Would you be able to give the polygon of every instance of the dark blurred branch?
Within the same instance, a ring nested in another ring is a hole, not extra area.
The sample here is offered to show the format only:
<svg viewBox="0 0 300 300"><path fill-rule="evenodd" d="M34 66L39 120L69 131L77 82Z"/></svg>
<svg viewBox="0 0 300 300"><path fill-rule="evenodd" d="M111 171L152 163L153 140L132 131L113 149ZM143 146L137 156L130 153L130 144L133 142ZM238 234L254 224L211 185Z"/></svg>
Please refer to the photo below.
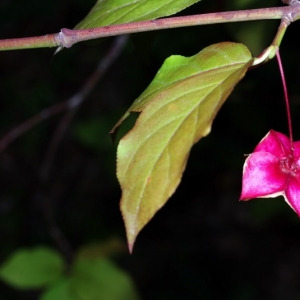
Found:
<svg viewBox="0 0 300 300"><path fill-rule="evenodd" d="M0 153L6 149L13 141L25 133L38 124L47 119L51 117L67 110L70 111L67 113L73 114L76 108L85 100L92 90L96 84L104 74L108 68L114 61L118 56L122 50L124 45L127 40L127 36L125 35L116 38L111 47L107 53L101 60L97 68L93 74L88 78L81 88L74 96L67 100L63 102L54 105L41 111L33 117L22 123L13 129L0 139ZM63 130L64 117L61 123L58 127L56 135L54 136L53 141L50 146L50 150L56 142L54 140L58 138L59 133L58 132L59 130Z"/></svg>
<svg viewBox="0 0 300 300"><path fill-rule="evenodd" d="M79 107L84 101L91 92L94 87L110 66L120 54L128 38L127 34L116 38L110 49L108 51L104 58L102 58L97 68L94 73L90 76L83 86L79 92L70 99L70 103L69 110L65 114L57 127L55 134L54 134L45 158L41 174L42 180L47 180L52 163L58 146L64 134L75 115Z"/></svg>
<svg viewBox="0 0 300 300"><path fill-rule="evenodd" d="M39 123L61 112L67 111L58 125L51 142L44 161L41 168L41 185L37 192L38 197L41 201L45 218L50 235L65 258L67 263L67 271L69 271L73 258L73 251L70 243L58 225L55 216L53 208L53 197L49 196L48 181L51 167L59 144L81 104L85 101L97 83L120 54L129 36L124 35L116 38L105 56L101 58L101 60L93 74L87 79L83 85L75 95L66 101L55 105L49 108L43 110L35 116L26 121L15 128L6 135L0 140L0 151L2 151L13 141L18 137L26 132Z"/></svg>
<svg viewBox="0 0 300 300"><path fill-rule="evenodd" d="M120 54L123 49L128 37L124 35L116 38L105 56L101 60L96 70L86 81L80 90L71 98L65 102L67 111L58 125L51 142L44 161L41 168L41 181L43 189L42 196L44 213L51 236L65 257L68 264L67 272L71 264L73 257L73 251L70 243L61 230L56 221L53 210L52 200L47 194L46 186L48 181L51 168L58 146L76 113L79 107L87 98L99 80L100 80L107 70Z"/></svg>

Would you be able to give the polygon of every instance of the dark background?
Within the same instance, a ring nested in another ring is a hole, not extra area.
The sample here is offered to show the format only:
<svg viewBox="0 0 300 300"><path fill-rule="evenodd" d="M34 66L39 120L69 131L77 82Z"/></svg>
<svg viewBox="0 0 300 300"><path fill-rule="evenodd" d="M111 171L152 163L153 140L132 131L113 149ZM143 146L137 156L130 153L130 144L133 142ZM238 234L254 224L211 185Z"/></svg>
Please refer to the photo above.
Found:
<svg viewBox="0 0 300 300"><path fill-rule="evenodd" d="M249 153L270 129L287 133L287 122L280 76L275 59L267 64L249 72L224 105L215 120L211 134L193 147L182 181L177 191L139 235L132 256L125 251L114 260L131 275L142 298L146 300L218 299L234 300L263 299L300 299L300 223L298 217L281 198L239 202L244 154ZM53 212L54 219L74 250L88 243L104 242L114 236L126 243L123 223L119 210L120 189L115 176L115 147L107 133L133 101L148 85L165 58L172 54L191 56L210 44L225 41L244 42L256 56L272 41L280 21L268 21L235 24L203 26L136 34L131 35L122 53L77 112L59 145L46 181L41 178L52 137L64 114L60 114L41 123L12 143L0 156L0 263L18 248L45 245L59 249L57 242L50 235L51 226L47 222L44 212ZM0 52L0 132L2 136L43 109L66 100L74 94L92 72L113 41L113 37L81 43L53 57L54 49L40 49ZM48 1L0 0L0 38L33 36L57 32L63 27L72 28L86 15L93 4L94 0L56 0ZM300 113L300 61L297 43L299 36L299 23L294 23L287 31L281 49L291 100L295 141L300 139L299 121ZM203 1L184 11L180 15L282 5L279 0L259 1L225 0ZM38 292L20 292L0 282L0 299L37 299Z"/></svg>

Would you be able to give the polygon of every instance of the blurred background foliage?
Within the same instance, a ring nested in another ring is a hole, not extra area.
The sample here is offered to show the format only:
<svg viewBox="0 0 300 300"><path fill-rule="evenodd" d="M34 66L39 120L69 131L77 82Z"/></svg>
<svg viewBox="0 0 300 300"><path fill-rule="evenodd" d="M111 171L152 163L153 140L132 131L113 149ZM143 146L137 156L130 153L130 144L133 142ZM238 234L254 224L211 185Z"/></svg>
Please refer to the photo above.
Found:
<svg viewBox="0 0 300 300"><path fill-rule="evenodd" d="M71 261L73 256L112 257L115 265L131 277L141 299L151 300L214 299L238 300L259 299L300 299L299 277L300 223L296 215L284 202L283 198L255 200L245 203L239 203L242 169L245 157L271 128L287 134L287 123L280 77L275 60L249 72L226 102L214 122L211 134L193 148L182 182L177 191L138 237L132 256L127 253L124 227L119 210L120 191L115 175L115 146L107 134L120 116L148 85L165 58L173 54L191 56L210 44L225 41L244 42L256 56L272 41L280 21L265 21L234 24L202 26L145 33L132 34L121 55L114 63L76 114L59 146L50 168L47 182L41 176L47 152L51 146L51 139L63 115L58 115L38 125L11 144L0 156L0 236L1 240L0 259L3 264L13 252L26 247L46 246L60 251L53 234L49 216L56 221L71 247L65 257ZM43 109L66 100L74 94L92 72L111 44L113 37L78 44L53 56L53 49L42 49L0 52L1 91L0 130L1 136ZM1 0L0 38L31 36L57 32L63 27L72 28L86 15L94 3L94 0L37 1ZM296 21L287 31L281 49L291 100L295 140L300 140L299 122L300 110L300 60L295 38L299 36L299 25ZM282 5L280 0L204 0L180 13L181 15ZM7 300L38 299L40 290L19 291L0 281L0 297Z"/></svg>

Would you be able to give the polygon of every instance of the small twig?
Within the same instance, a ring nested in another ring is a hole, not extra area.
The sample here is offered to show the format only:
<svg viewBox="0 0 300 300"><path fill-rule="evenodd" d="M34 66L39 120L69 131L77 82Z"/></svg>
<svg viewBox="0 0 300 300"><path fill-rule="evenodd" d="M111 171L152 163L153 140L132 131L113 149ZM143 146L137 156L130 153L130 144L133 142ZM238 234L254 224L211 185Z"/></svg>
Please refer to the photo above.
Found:
<svg viewBox="0 0 300 300"><path fill-rule="evenodd" d="M281 19L288 14L294 22L300 18L300 2L297 0L285 0L285 3L290 4L289 6L235 11L211 13L207 14L202 14L187 16L165 18L147 21L135 22L86 29L74 30L64 28L58 33L35 37L8 39L0 40L0 50L8 50L53 47L64 47L68 48L77 42L89 40L103 37L121 35L125 34L149 31L182 27L224 23L262 20Z"/></svg>

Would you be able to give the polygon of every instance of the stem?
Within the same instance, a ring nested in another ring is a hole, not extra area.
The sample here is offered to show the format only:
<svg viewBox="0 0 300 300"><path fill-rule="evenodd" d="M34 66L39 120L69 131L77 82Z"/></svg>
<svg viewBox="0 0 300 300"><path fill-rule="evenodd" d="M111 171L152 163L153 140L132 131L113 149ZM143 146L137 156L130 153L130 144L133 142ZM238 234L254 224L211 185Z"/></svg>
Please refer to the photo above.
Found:
<svg viewBox="0 0 300 300"><path fill-rule="evenodd" d="M275 38L273 40L271 45L275 46L277 50L278 49L279 49L281 43L286 31L288 26L290 25L291 21L290 22L289 18L283 17L281 21L280 25L277 31ZM272 57L273 58L275 55Z"/></svg>
<svg viewBox="0 0 300 300"><path fill-rule="evenodd" d="M284 93L284 97L285 99L287 116L289 133L291 147L291 151L293 155L294 149L293 141L292 124L291 115L289 101L287 87L284 72L283 68L279 51L279 49L277 49L276 54L277 59L280 72L282 80L283 87Z"/></svg>
<svg viewBox="0 0 300 300"><path fill-rule="evenodd" d="M261 64L265 63L269 60L274 58L276 55L277 51L279 48L283 38L288 26L290 25L291 21L290 17L287 15L288 16L283 16L275 37L272 42L270 46L263 51L258 57L254 58L253 62L251 67L255 67Z"/></svg>
<svg viewBox="0 0 300 300"><path fill-rule="evenodd" d="M29 49L34 48L39 48L54 47L58 46L56 40L57 34L49 34L42 36L30 37L22 38L6 39L0 40L0 51L5 50Z"/></svg>
<svg viewBox="0 0 300 300"><path fill-rule="evenodd" d="M0 40L0 50L7 50L33 48L54 47L60 46L69 48L74 44L81 41L89 40L98 38L125 34L165 29L201 25L236 22L260 20L281 19L287 15L291 22L300 19L300 3L292 5L280 7L256 9L213 13L179 17L165 18L154 20L114 25L88 29L74 30L63 28L60 33L36 37Z"/></svg>

